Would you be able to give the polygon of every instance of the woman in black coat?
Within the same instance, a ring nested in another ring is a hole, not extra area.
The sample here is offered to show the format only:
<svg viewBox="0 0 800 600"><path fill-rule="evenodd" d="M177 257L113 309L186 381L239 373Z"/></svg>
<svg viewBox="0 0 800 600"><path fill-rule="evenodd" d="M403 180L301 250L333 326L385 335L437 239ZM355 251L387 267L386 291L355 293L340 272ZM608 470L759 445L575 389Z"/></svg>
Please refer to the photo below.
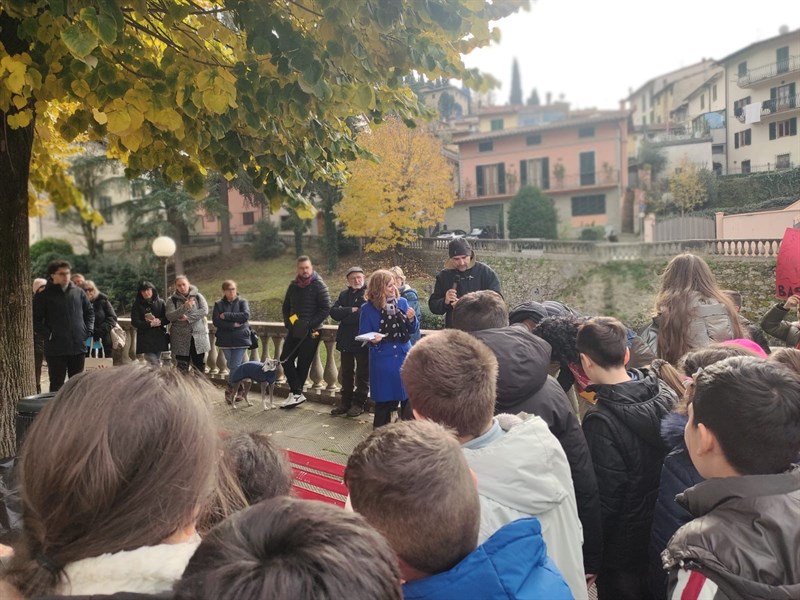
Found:
<svg viewBox="0 0 800 600"><path fill-rule="evenodd" d="M165 301L159 297L157 290L152 283L146 281L141 283L131 311L131 323L137 332L136 354L143 354L146 360L152 364L159 366L161 353L167 351L169 347L167 332L167 323Z"/></svg>
<svg viewBox="0 0 800 600"><path fill-rule="evenodd" d="M117 324L117 316L112 305L105 294L101 293L93 281L87 279L83 284L83 288L93 306L95 317L92 335L93 342L99 341L103 344L104 356L108 357L112 357L113 347L110 332Z"/></svg>

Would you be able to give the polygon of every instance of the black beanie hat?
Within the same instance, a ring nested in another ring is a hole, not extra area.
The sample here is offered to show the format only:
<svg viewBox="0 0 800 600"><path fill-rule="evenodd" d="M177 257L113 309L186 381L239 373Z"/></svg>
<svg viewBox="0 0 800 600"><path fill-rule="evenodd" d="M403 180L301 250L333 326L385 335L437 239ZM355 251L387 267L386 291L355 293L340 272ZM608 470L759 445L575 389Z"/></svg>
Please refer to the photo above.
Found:
<svg viewBox="0 0 800 600"><path fill-rule="evenodd" d="M472 250L468 241L462 238L458 238L451 241L448 246L449 257L451 258L455 256L472 256Z"/></svg>
<svg viewBox="0 0 800 600"><path fill-rule="evenodd" d="M518 323L526 319L534 320L537 324L549 316L546 308L540 302L530 301L515 306L509 313L509 323L512 324Z"/></svg>

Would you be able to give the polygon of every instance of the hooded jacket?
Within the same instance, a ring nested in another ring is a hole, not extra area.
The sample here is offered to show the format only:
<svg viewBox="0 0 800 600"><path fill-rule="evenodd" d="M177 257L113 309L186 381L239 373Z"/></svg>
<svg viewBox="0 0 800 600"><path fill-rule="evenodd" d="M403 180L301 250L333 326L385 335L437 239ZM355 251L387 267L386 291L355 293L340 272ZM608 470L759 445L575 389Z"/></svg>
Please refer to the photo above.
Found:
<svg viewBox="0 0 800 600"><path fill-rule="evenodd" d="M194 285L189 285L189 293L185 296L177 292L172 295L167 303L166 317L170 323L170 331L171 349L174 356L190 356L191 341L194 340L195 350L198 354L206 353L211 349L206 318L208 311L207 301ZM195 299L194 305L190 308L185 308L185 301L191 297ZM180 319L185 315L187 320Z"/></svg>
<svg viewBox="0 0 800 600"><path fill-rule="evenodd" d="M33 319L35 332L44 339L44 356L73 356L86 353L86 339L92 335L94 328L94 310L84 291L70 282L65 289L49 280L43 291L33 297Z"/></svg>
<svg viewBox="0 0 800 600"><path fill-rule="evenodd" d="M585 414L583 428L593 461L600 494L604 541L603 556L603 570L613 569L630 571L646 568L648 547L662 463L668 450L660 435L660 422L672 409L677 399L673 391L656 377L655 373L644 370L628 370L636 379L613 385L589 385L586 390L596 392L597 403Z"/></svg>
<svg viewBox="0 0 800 600"><path fill-rule="evenodd" d="M696 518L677 532L662 555L664 567L670 570L670 593L680 593L686 582L686 570L700 574L697 583L702 584L705 578L713 582L716 594L705 596L717 600L796 600L800 594L800 519L796 518L800 504L800 467L796 465L784 473L709 479L690 488L678 497L678 501Z"/></svg>
<svg viewBox="0 0 800 600"><path fill-rule="evenodd" d="M548 375L552 347L546 342L519 325L473 332L473 336L485 343L495 355L499 364L495 414L523 412L536 415L544 420L550 431L558 440L568 459L580 519L583 529L583 557L586 573L596 573L600 566L602 551L602 532L600 506L596 477L584 434L564 391L554 378Z"/></svg>
<svg viewBox="0 0 800 600"><path fill-rule="evenodd" d="M547 546L547 553L566 580L576 600L586 600L587 594L581 549L583 539L568 462L563 450L542 419L533 415L524 420L510 415L501 415L495 419L503 432L500 437L482 446L470 447L469 441L463 448L467 461L477 477L481 514L479 544L484 541L506 524L518 519L535 516L540 522L542 535Z"/></svg>
<svg viewBox="0 0 800 600"><path fill-rule="evenodd" d="M656 598L665 598L667 590L667 574L662 567L661 554L676 531L682 526L692 520L692 515L675 500L676 496L703 480L693 465L684 441L684 429L688 420L688 415L673 412L665 417L661 424L662 438L671 450L664 460L661 472L658 494L655 507L650 540L649 556L650 564L649 570L650 588Z"/></svg>
<svg viewBox="0 0 800 600"><path fill-rule="evenodd" d="M479 598L483 600L531 600L536 599L559 600L569 600L573 597L569 588L547 555L538 519L524 519L506 525L450 570L424 579L406 582L403 586L404 600L463 600L469 598Z"/></svg>
<svg viewBox="0 0 800 600"><path fill-rule="evenodd" d="M455 287L458 298L470 292L485 290L491 290L501 294L500 282L496 274L491 268L484 264L476 261L473 254L467 269L463 272L458 271L454 266L451 258L444 262L444 269L437 273L434 290L429 299L428 305L432 314L445 315L445 327L451 327L452 317L452 305L444 303L445 293Z"/></svg>
<svg viewBox="0 0 800 600"><path fill-rule="evenodd" d="M142 297L141 292L137 293L131 309L131 324L137 331L136 344L136 354L155 353L160 353L168 350L167 331L166 305L164 300L159 297L157 291L151 287L153 293L151 299L147 300ZM151 314L162 322L159 327L151 327L144 315Z"/></svg>

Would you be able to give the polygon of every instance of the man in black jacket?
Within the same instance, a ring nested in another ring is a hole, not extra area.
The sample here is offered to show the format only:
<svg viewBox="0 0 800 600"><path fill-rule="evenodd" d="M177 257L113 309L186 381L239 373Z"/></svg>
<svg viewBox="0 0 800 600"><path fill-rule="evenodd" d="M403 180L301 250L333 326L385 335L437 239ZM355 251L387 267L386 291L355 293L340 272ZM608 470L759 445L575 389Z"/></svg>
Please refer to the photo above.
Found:
<svg viewBox="0 0 800 600"><path fill-rule="evenodd" d="M71 265L67 261L55 260L48 265L48 275L50 280L44 290L34 296L33 307L34 331L44 339L44 352L48 367L48 374L50 382L50 392L57 392L63 384L68 374L70 378L84 370L87 337L92 335L94 324L94 311L91 303L82 289L73 284L70 280Z"/></svg>
<svg viewBox="0 0 800 600"><path fill-rule="evenodd" d="M585 414L583 428L595 469L600 496L603 531L603 559L597 580L598 600L649 600L651 596L647 583L649 541L662 464L668 450L660 435L660 422L671 410L677 399L673 391L651 371L625 368L630 352L627 346L627 328L617 320L609 317L594 317L581 324L578 330L576 343L583 369L591 382L587 390L595 393L595 405Z"/></svg>
<svg viewBox="0 0 800 600"><path fill-rule="evenodd" d="M445 315L445 327L452 327L452 311L459 298L470 292L485 290L491 290L501 294L501 288L499 280L495 272L488 266L475 260L474 252L467 240L460 238L450 242L448 246L449 259L445 261L444 268L437 274L434 290L429 299L429 309L434 314Z"/></svg>
<svg viewBox="0 0 800 600"><path fill-rule="evenodd" d="M483 291L468 294L461 298L453 312L453 327L470 333L489 347L497 358L499 365L495 414L526 412L540 417L546 422L551 432L559 441L567 457L575 490L578 514L583 530L583 549L584 571L589 579L596 575L600 566L603 550L600 505L597 483L586 440L565 392L553 377L548 375L551 351L550 345L521 326L508 326L508 313L503 299L493 292Z"/></svg>
<svg viewBox="0 0 800 600"><path fill-rule="evenodd" d="M314 270L310 258L304 255L296 260L297 276L288 287L282 308L283 320L288 332L280 358L292 393L281 408L291 408L297 406L306 400L303 390L308 373L320 341L320 330L331 309L329 291L324 281Z"/></svg>
<svg viewBox="0 0 800 600"><path fill-rule="evenodd" d="M369 381L369 360L368 347L355 340L359 330L359 309L365 301L366 285L362 267L354 266L348 270L346 276L348 287L341 293L331 309L330 316L339 323L336 338L336 347L341 356L341 366L340 371L342 384L341 395L341 403L331 410L332 415L346 415L352 417L361 415L364 411L367 400Z"/></svg>

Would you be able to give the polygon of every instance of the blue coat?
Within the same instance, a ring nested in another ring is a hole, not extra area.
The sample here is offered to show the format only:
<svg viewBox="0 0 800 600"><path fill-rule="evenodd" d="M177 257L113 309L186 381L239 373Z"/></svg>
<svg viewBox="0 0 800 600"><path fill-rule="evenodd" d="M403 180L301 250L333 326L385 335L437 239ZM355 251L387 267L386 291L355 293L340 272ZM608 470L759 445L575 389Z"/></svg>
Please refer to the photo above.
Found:
<svg viewBox="0 0 800 600"><path fill-rule="evenodd" d="M563 578L547 555L539 521L535 518L526 518L509 523L500 529L485 542L449 571L420 580L408 582L403 585L404 600L462 600L470 598L485 600L570 600L574 597Z"/></svg>
<svg viewBox="0 0 800 600"><path fill-rule="evenodd" d="M217 330L215 345L222 348L248 348L251 344L249 321L250 316L249 305L246 299L237 296L231 303L224 297L216 302L213 308L212 321ZM221 312L225 315L224 319L220 318Z"/></svg>
<svg viewBox="0 0 800 600"><path fill-rule="evenodd" d="M407 285L403 285L400 289L400 294L408 303L411 308L416 312L418 322L421 317L421 311L419 297L417 291ZM416 332L410 335L412 345L416 343L422 337L418 327Z"/></svg>
<svg viewBox="0 0 800 600"><path fill-rule="evenodd" d="M370 397L374 402L405 401L407 397L400 378L400 369L411 347L411 342L399 343L395 341L385 340L375 344L369 344L369 371ZM359 334L380 331L380 312L371 302L367 302L362 305L360 312ZM407 322L410 335L419 330L419 321L416 317L411 321ZM408 309L408 302L402 297L397 300L398 307L404 314Z"/></svg>
<svg viewBox="0 0 800 600"><path fill-rule="evenodd" d="M661 422L661 434L671 451L664 459L652 526L649 550L650 565L649 570L650 589L657 599L667 598L667 573L663 568L660 556L671 538L680 527L694 519L690 513L675 501L675 497L703 480L691 460L682 435L689 416L671 412Z"/></svg>

